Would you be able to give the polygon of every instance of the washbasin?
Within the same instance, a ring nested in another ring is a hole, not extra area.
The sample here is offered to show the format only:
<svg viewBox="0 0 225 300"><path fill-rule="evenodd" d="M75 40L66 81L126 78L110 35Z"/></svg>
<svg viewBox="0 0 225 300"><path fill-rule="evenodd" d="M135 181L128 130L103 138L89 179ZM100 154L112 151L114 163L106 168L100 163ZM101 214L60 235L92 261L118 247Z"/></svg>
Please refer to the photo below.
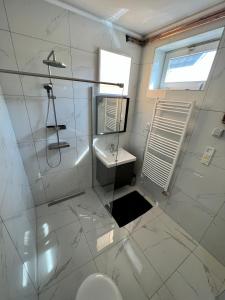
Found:
<svg viewBox="0 0 225 300"><path fill-rule="evenodd" d="M111 168L116 166L125 164L131 162L136 161L136 157L124 149L123 148L119 148L118 151L111 152L108 150L106 150L96 149L96 155L101 162L108 168Z"/></svg>

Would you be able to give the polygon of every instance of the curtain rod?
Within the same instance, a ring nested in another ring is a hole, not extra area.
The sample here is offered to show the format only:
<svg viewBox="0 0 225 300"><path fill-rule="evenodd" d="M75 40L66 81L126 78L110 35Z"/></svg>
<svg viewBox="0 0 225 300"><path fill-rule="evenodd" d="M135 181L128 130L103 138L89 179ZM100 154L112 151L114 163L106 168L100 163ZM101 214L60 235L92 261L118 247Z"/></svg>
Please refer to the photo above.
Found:
<svg viewBox="0 0 225 300"><path fill-rule="evenodd" d="M55 79L71 81L83 82L88 83L92 83L108 85L117 86L121 88L123 88L125 84L121 83L116 83L100 81L91 80L78 78L69 77L53 75L44 74L40 73L36 73L20 71L5 69L0 69L0 73L10 74L27 76L38 77L51 79Z"/></svg>
<svg viewBox="0 0 225 300"><path fill-rule="evenodd" d="M177 34L179 34L192 29L220 20L225 18L225 8L219 10L193 20L180 25L174 27L168 30L158 34L151 36L145 40L147 41L145 42L152 42L156 40L159 40L168 38Z"/></svg>

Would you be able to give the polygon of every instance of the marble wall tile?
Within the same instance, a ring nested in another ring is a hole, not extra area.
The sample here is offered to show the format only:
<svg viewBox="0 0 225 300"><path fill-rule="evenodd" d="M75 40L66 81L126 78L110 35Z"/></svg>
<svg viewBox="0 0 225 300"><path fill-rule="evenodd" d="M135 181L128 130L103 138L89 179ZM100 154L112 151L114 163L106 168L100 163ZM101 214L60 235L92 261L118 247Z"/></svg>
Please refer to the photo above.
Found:
<svg viewBox="0 0 225 300"><path fill-rule="evenodd" d="M15 48L16 56L19 68L22 71L43 73L48 75L48 70L47 65L43 64L43 60L47 58L51 50L55 50L56 59L66 64L66 68L52 68L52 74L62 76L67 76L71 77L71 61L70 48L53 43L22 35L16 34L12 34L12 37ZM49 81L43 78L23 76L22 81L25 96L46 96L46 91L42 85ZM54 92L57 97L62 97L73 98L73 93L72 82L68 81L58 80L54 80ZM30 47L24 47L24 45L28 45L29 43Z"/></svg>
<svg viewBox="0 0 225 300"><path fill-rule="evenodd" d="M18 70L17 63L15 57L12 43L10 34L8 31L0 30L0 37L1 43L0 50L1 48L0 55L0 67L5 69ZM16 75L1 74L0 76L0 80L2 88L2 92L5 94L12 95L22 95L22 92L20 80L18 76ZM0 12L5 12L1 8ZM0 19L3 20L1 17Z"/></svg>
<svg viewBox="0 0 225 300"><path fill-rule="evenodd" d="M70 147L62 149L61 150L61 162L59 166L60 158L59 151L57 150L48 150L47 155L47 156L46 155L46 141L37 141L35 142L35 146L37 153L38 159L40 166L40 171L42 175L43 176L48 174L52 172L59 172L64 169L68 169L74 167L77 160L76 149L75 138L68 138L62 140L65 141L69 143ZM52 140L48 140L47 145L51 144L51 142L56 142L55 140L51 141ZM50 165L47 164L49 163L53 167L48 166ZM46 159L48 156L48 163Z"/></svg>
<svg viewBox="0 0 225 300"><path fill-rule="evenodd" d="M115 282L119 288L123 298L126 299L138 299L145 300L152 296L159 288L162 284L162 282L158 275L137 246L131 239L125 239L107 251L100 255L95 259L96 264L99 271L106 274L112 278Z"/></svg>
<svg viewBox="0 0 225 300"><path fill-rule="evenodd" d="M87 164L85 165L79 165L77 166L78 170L79 178L79 186L81 190L85 191L87 189L92 187L92 164Z"/></svg>
<svg viewBox="0 0 225 300"><path fill-rule="evenodd" d="M46 175L43 177L44 187L46 194L47 199L48 201L52 201L60 198L63 197L78 193L80 191L79 180L79 175L77 167L76 167L68 169L62 170L59 172L51 172Z"/></svg>
<svg viewBox="0 0 225 300"><path fill-rule="evenodd" d="M47 198L44 187L44 181L42 176L41 178L37 178L37 179L33 181L31 179L31 181L30 185L34 201L34 202L36 206L42 204L47 201Z"/></svg>
<svg viewBox="0 0 225 300"><path fill-rule="evenodd" d="M135 101L137 96L137 91L139 83L139 77L140 67L139 63L132 63L131 66L130 76L129 83L129 87L128 94L131 101Z"/></svg>
<svg viewBox="0 0 225 300"><path fill-rule="evenodd" d="M52 299L57 300L61 300L62 298L65 300L70 300L75 299L78 289L85 278L90 275L97 272L97 270L93 260L82 267L71 273L70 275L63 279L55 285L44 291L40 293L39 298L41 300L50 300Z"/></svg>
<svg viewBox="0 0 225 300"><path fill-rule="evenodd" d="M218 168L213 165L206 166L201 164L199 155L197 154L196 156L192 154L186 153L179 175L176 181L176 185L187 195L201 204L210 215L215 215L220 208L224 201L225 192L224 183L225 170L222 168ZM218 152L220 153L220 149Z"/></svg>
<svg viewBox="0 0 225 300"><path fill-rule="evenodd" d="M26 173L28 177L28 179L31 185L34 181L35 181L40 178L40 166L37 157L35 146L34 142L27 142L25 143L19 143L18 146L23 162Z"/></svg>
<svg viewBox="0 0 225 300"><path fill-rule="evenodd" d="M4 4L3 0L1 0L0 3L0 29L8 30L8 23L6 13Z"/></svg>
<svg viewBox="0 0 225 300"><path fill-rule="evenodd" d="M76 136L77 154L77 156L76 165L80 166L87 165L91 165L92 163L92 153L91 146L92 148L91 141L91 136L87 135L82 135L84 136Z"/></svg>
<svg viewBox="0 0 225 300"><path fill-rule="evenodd" d="M222 112L200 110L198 117L195 124L194 129L187 148L187 152L190 152L196 154L196 158L200 158L204 151L206 146L209 145L215 147L216 151L210 166L212 165L221 168L225 168L225 161L223 161L224 155L224 143L225 139L223 135L220 139L211 135L214 128L218 127L223 129L223 125L221 124L221 120L223 116Z"/></svg>
<svg viewBox="0 0 225 300"><path fill-rule="evenodd" d="M48 101L47 97L25 97L27 106L33 134L33 138L36 140L41 140L39 139L46 140L46 121L48 105ZM74 104L73 99L63 98L56 98L55 103L58 124L62 124L66 125L66 130L59 131L59 137L63 139L70 138L75 136L75 119ZM50 102L49 112L48 125L54 124L54 120L53 107L52 102ZM48 138L56 140L56 135L54 129L48 129L47 134Z"/></svg>
<svg viewBox="0 0 225 300"><path fill-rule="evenodd" d="M19 257L9 236L4 225L0 222L0 240L1 246L0 250L1 256L1 264L0 283L1 295L2 299L7 300L16 299L21 300L26 299L37 300L38 297L33 285L27 272L27 262L22 262Z"/></svg>
<svg viewBox="0 0 225 300"><path fill-rule="evenodd" d="M73 75L75 78L79 78L91 80L96 80L97 78L97 65L98 57L96 53L93 53L87 52L87 49L81 50L71 48L72 66L72 71ZM77 94L75 92L75 98L77 98Z"/></svg>
<svg viewBox="0 0 225 300"><path fill-rule="evenodd" d="M10 25L10 29L14 32L23 34L49 41L54 42L61 43L59 44L69 45L69 34L68 15L67 11L58 7L59 6L52 5L46 2L38 2L34 0L26 0L16 1L6 0L5 3Z"/></svg>
<svg viewBox="0 0 225 300"><path fill-rule="evenodd" d="M25 100L24 102L24 97L20 96L5 96L7 107L9 111L10 116L14 131L15 131L16 138L18 143L27 142L32 142L32 132L28 115Z"/></svg>
<svg viewBox="0 0 225 300"><path fill-rule="evenodd" d="M33 199L30 188L28 184L16 184L8 179L8 181L3 198L1 200L1 215L3 219L5 219L13 217L18 215L25 210L33 207L34 206ZM13 185L13 190L12 188Z"/></svg>
<svg viewBox="0 0 225 300"><path fill-rule="evenodd" d="M2 124L0 131L1 137L1 148L0 146L1 154L1 166L2 166L0 174L2 181L1 205L1 215L4 219L15 216L24 210L28 208L33 207L33 201L28 182L26 175L16 142L15 135L13 131L6 105L3 98L1 98L0 103L0 113ZM14 187L12 190L12 186Z"/></svg>
<svg viewBox="0 0 225 300"><path fill-rule="evenodd" d="M223 88L221 88L223 85L225 73L225 66L224 62L225 48L222 48L218 50L217 55L215 59L215 65L212 73L211 76L207 91L205 100L203 104L203 108L208 109L223 111L225 110L225 101L224 97Z"/></svg>
<svg viewBox="0 0 225 300"><path fill-rule="evenodd" d="M139 64L141 57L142 52L142 48L135 44L126 42L126 38L125 33L112 28L111 32L111 41L112 39L111 46L111 50L117 52L131 57L132 59L132 63Z"/></svg>
<svg viewBox="0 0 225 300"><path fill-rule="evenodd" d="M80 100L75 100L75 113L76 131L76 135L78 136L89 135L90 133L91 124L90 111L90 100L88 99L78 99Z"/></svg>
<svg viewBox="0 0 225 300"><path fill-rule="evenodd" d="M70 11L69 17L71 32L71 46L74 48L86 51L93 52L97 52L98 48L109 49L111 46L111 28L106 26L105 25L72 13Z"/></svg>
<svg viewBox="0 0 225 300"><path fill-rule="evenodd" d="M47 74L47 67L42 62L53 48L56 53L57 60L63 61L68 67L64 69L52 68L52 73L56 75L79 77L89 79L97 79L98 57L97 51L99 47L118 52L132 57L132 63L129 96L135 100L141 51L139 47L125 41L125 34L117 31L105 24L101 24L47 3L38 3L34 1L21 0L17 3L7 0L5 1L15 53L15 57L9 33L3 33L5 52L10 54L10 58L2 59L4 65L7 61L6 67L16 69L17 63L20 70ZM5 94L25 95L25 99L16 97L8 97L7 102L13 124L20 147L32 191L36 205L62 196L77 190L78 185L83 189L89 188L92 184L92 172L90 172L92 162L90 148L88 151L88 137L90 133L90 88L94 85L87 83L75 83L59 80L54 80L54 92L57 97L56 102L57 114L59 122L66 123L68 130L60 132L60 137L66 140L70 138L76 138L75 154L71 153L75 150L64 151L63 163L59 175L53 174L54 170L47 169L40 140L45 140L45 118L47 109L46 92L43 88L43 84L47 83L45 79L20 76L23 90L12 92L12 84L8 92L4 83ZM70 177L64 169L71 168L74 161L77 168L79 179L74 174ZM129 139L129 133L121 135L120 145L126 147ZM133 109L129 112L129 121L131 125ZM112 136L107 138L107 144L111 143ZM116 144L118 138L114 137ZM20 7L26 7L26 11Z"/></svg>
<svg viewBox="0 0 225 300"><path fill-rule="evenodd" d="M213 218L212 213L211 215L207 208L200 203L184 194L178 187L175 187L173 192L171 196L166 203L164 207L165 212L179 224L194 238L198 241L200 240L203 234L209 225Z"/></svg>

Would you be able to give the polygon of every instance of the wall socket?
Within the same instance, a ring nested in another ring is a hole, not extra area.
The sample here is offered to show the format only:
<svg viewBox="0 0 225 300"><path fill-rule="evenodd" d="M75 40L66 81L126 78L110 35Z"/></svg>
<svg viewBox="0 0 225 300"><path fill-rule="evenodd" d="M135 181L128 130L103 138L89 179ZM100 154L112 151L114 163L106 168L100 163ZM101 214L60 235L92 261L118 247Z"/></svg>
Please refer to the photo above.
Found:
<svg viewBox="0 0 225 300"><path fill-rule="evenodd" d="M210 163L213 156L215 152L215 148L210 146L207 146L205 149L205 150L201 158L201 163L208 166Z"/></svg>

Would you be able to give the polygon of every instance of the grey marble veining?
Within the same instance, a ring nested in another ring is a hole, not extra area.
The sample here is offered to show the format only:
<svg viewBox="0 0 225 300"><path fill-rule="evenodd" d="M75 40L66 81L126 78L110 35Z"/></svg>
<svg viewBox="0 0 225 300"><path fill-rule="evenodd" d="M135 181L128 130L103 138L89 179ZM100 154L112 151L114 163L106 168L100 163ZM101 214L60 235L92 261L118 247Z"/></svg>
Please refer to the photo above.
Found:
<svg viewBox="0 0 225 300"><path fill-rule="evenodd" d="M0 223L0 245L1 243L0 252L0 270L1 268L0 276L0 281L1 299L8 300L18 299L19 300L29 299L36 300L38 299L36 291L30 279L28 272L28 261L22 262L15 249L13 244L3 223Z"/></svg>
<svg viewBox="0 0 225 300"><path fill-rule="evenodd" d="M38 245L38 251L39 259L38 263L39 281L39 290L41 291L53 285L79 267L90 261L92 258L86 239L83 232L83 228L80 226L79 222L75 222L60 228L51 232L48 231L48 223L43 223L43 237L39 238Z"/></svg>
<svg viewBox="0 0 225 300"><path fill-rule="evenodd" d="M131 239L125 239L117 245L111 249L110 249L99 256L95 259L99 271L105 273L111 277L115 281L119 288L124 299L148 299L162 284L161 279L152 266L147 260L143 254Z"/></svg>
<svg viewBox="0 0 225 300"><path fill-rule="evenodd" d="M221 264L192 238L189 234L158 207L153 207L147 214L137 219L135 223L132 222L125 227L121 228L108 216L105 220L104 209L93 191L91 189L85 194L54 206L48 207L43 205L38 208L38 214L39 220L43 220L42 235L39 236L39 248L40 262L39 275L41 279L40 286L40 300L57 300L63 297L67 300L73 300L82 281L90 274L97 272L105 273L112 278L120 289L124 300L137 299L150 300L183 300L186 293L188 300L193 299L198 300L211 299L223 291L225 284L225 267ZM67 224L71 219L73 214L76 222ZM193 267L195 271L195 277L191 276ZM100 206L101 214L95 215ZM107 219L111 219L112 223L107 224ZM87 223L82 220L88 218ZM65 216L60 219L59 216Z"/></svg>
<svg viewBox="0 0 225 300"><path fill-rule="evenodd" d="M24 283L26 278L27 284L37 287L37 260L36 237L36 217L34 207L34 203L28 180L24 168L8 112L4 98L1 95L0 102L0 117L1 121L0 136L1 143L0 150L0 177L1 181L0 204L0 217L4 224L5 225L1 225L2 238L1 242L2 258L7 255L5 259L7 259L6 265L0 267L3 271L4 276L4 268L7 267L7 277L15 281L15 289L19 288L18 292L21 299L25 299L22 293L21 281L23 280L22 275L24 271ZM15 261L17 270L14 275L13 264L10 266L10 253ZM14 299L10 292L6 291L8 294L5 299ZM5 239L8 241L5 245L4 243ZM3 282L8 279L2 278Z"/></svg>

